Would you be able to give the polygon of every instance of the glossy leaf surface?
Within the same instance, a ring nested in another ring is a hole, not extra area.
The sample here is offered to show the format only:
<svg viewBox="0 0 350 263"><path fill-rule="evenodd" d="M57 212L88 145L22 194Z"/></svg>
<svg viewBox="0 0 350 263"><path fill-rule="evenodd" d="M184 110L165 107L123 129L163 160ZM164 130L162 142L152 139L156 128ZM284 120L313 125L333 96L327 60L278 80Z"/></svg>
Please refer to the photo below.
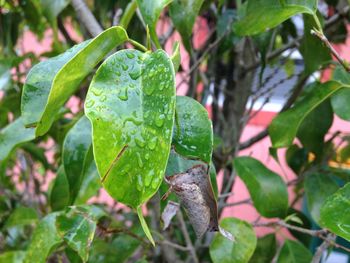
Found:
<svg viewBox="0 0 350 263"><path fill-rule="evenodd" d="M338 186L334 179L326 174L310 174L306 176L304 183L305 192L307 201L308 209L313 219L318 223L320 219L320 209L327 198L328 197L338 190Z"/></svg>
<svg viewBox="0 0 350 263"><path fill-rule="evenodd" d="M226 218L221 221L220 226L224 229L232 234L236 241L231 241L221 235L222 234L217 233L214 238L209 248L210 256L214 263L244 263L249 261L254 252L257 243L257 239L254 231L251 225L244 221L240 220L236 218Z"/></svg>
<svg viewBox="0 0 350 263"><path fill-rule="evenodd" d="M315 88L292 108L282 113L275 117L269 127L269 133L272 143L273 147L279 148L282 147L286 147L292 144L293 140L296 135L299 128L302 122L310 112L314 109L338 90L344 86L344 85L338 82L330 81L323 84L319 84L318 88Z"/></svg>
<svg viewBox="0 0 350 263"><path fill-rule="evenodd" d="M84 116L72 127L72 128L67 134L64 142L63 149L63 163L65 172L69 185L70 191L70 195L71 203L73 203L80 189L86 170L90 164L92 160L91 152L89 155L92 142L92 137L91 124L89 120Z"/></svg>
<svg viewBox="0 0 350 263"><path fill-rule="evenodd" d="M176 108L175 123L173 135L173 144L175 148L175 151L183 156L196 159L199 159L209 164L211 160L213 141L213 137L212 124L208 116L206 109L197 101L187 96L177 96L176 101Z"/></svg>
<svg viewBox="0 0 350 263"><path fill-rule="evenodd" d="M254 206L260 214L266 217L283 217L286 215L286 211L288 207L288 194L286 185L280 176L265 167L262 163L255 159L250 157L239 157L234 159L234 166L238 175L243 181L248 189L254 204Z"/></svg>
<svg viewBox="0 0 350 263"><path fill-rule="evenodd" d="M0 131L0 162L5 160L14 148L23 143L34 139L35 137L35 129L33 128L26 128L24 122L23 118L20 117Z"/></svg>
<svg viewBox="0 0 350 263"><path fill-rule="evenodd" d="M337 116L344 120L350 121L350 103L349 105L350 97L350 89L344 88L342 88L334 94L331 98L331 103L334 111ZM350 78L349 73L344 70L341 66L337 66L339 67L336 67L333 73L333 79L342 83L349 85L350 83Z"/></svg>
<svg viewBox="0 0 350 263"><path fill-rule="evenodd" d="M277 259L277 263L287 263L285 262L292 263L310 263L312 259L312 255L310 251L304 246L300 243L296 241L288 240L286 240L279 254Z"/></svg>
<svg viewBox="0 0 350 263"><path fill-rule="evenodd" d="M170 16L175 27L180 34L182 38L184 44L187 50L190 50L190 40L192 33L193 28L196 18L198 15L201 7L204 1L202 0L173 0L170 6L169 10Z"/></svg>
<svg viewBox="0 0 350 263"><path fill-rule="evenodd" d="M327 199L321 208L320 217L320 225L325 228L329 229L332 232L344 238L350 242L350 223L349 225L350 219L350 183L348 183L332 195L327 198Z"/></svg>
<svg viewBox="0 0 350 263"><path fill-rule="evenodd" d="M85 209L78 207L72 207L65 213L57 217L56 224L58 233L67 244L75 251L76 251L83 261L86 262L88 258L89 249L92 241L94 237L96 227L96 223L95 218L89 214L89 209Z"/></svg>
<svg viewBox="0 0 350 263"><path fill-rule="evenodd" d="M107 59L98 70L90 86L85 105L85 111L93 126L93 143L95 160L103 185L111 196L117 200L130 206L136 208L150 198L157 190L163 178L170 150L170 145L174 118L175 98L174 72L172 63L165 52L159 50L148 55L135 50L124 50L116 53Z"/></svg>
<svg viewBox="0 0 350 263"><path fill-rule="evenodd" d="M80 83L103 58L114 48L124 42L128 39L125 30L120 27L111 27L93 39L77 45L60 55L42 62L33 67L29 73L26 80L22 96L21 109L24 123L29 126L36 127L36 136L43 135L48 131L54 120L56 114L68 99L76 90Z"/></svg>
<svg viewBox="0 0 350 263"><path fill-rule="evenodd" d="M52 188L50 194L50 204L51 208L53 211L57 211L62 210L69 205L70 205L70 192L68 180L65 172L63 166L60 166L57 172L55 180L53 182Z"/></svg>
<svg viewBox="0 0 350 263"><path fill-rule="evenodd" d="M46 258L51 254L58 245L62 243L62 240L58 234L56 228L55 224L56 218L60 213L51 213L44 217L39 223L36 228L34 232L28 248L24 262L27 263L37 262L38 263L42 263L46 262Z"/></svg>
<svg viewBox="0 0 350 263"><path fill-rule="evenodd" d="M236 33L240 35L251 35L263 32L268 29L275 27L289 18L297 14L302 13L314 14L316 10L317 6L317 0L249 0L247 5L246 16L236 24L234 26Z"/></svg>

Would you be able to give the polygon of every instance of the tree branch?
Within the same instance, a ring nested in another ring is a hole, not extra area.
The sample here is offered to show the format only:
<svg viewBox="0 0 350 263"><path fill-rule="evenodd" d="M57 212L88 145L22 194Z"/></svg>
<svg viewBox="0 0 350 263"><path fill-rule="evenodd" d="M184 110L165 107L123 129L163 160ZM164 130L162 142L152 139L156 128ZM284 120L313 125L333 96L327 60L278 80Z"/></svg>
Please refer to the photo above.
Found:
<svg viewBox="0 0 350 263"><path fill-rule="evenodd" d="M102 27L100 25L84 1L85 0L72 0L72 2L71 3L77 15L77 17L80 22L87 30L92 37L95 37L103 31Z"/></svg>

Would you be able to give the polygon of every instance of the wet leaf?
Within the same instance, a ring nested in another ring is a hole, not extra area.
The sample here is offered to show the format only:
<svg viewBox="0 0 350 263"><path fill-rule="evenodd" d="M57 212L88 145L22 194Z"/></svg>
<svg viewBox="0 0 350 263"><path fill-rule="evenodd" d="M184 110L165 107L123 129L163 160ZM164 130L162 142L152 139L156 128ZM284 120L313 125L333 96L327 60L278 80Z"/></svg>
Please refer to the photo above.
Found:
<svg viewBox="0 0 350 263"><path fill-rule="evenodd" d="M344 88L342 88L334 94L331 98L331 103L334 111L337 116L344 120L350 121L350 106L348 102L350 101L350 89ZM350 84L350 78L349 73L344 70L342 66L337 66L334 71L333 74L333 79L342 83L344 83L348 85Z"/></svg>
<svg viewBox="0 0 350 263"><path fill-rule="evenodd" d="M90 86L85 104L85 112L93 127L93 144L95 161L104 187L110 195L118 201L132 207L137 208L151 197L158 189L162 181L169 155L174 118L175 100L175 78L172 62L164 51L159 50L153 53L142 53L136 50L124 50L116 53L108 58L98 70Z"/></svg>
<svg viewBox="0 0 350 263"><path fill-rule="evenodd" d="M48 256L62 243L62 239L58 234L55 225L56 217L60 214L56 212L55 213L51 213L46 216L40 221L35 230L31 239L25 258L24 263L30 263L34 262L39 263L45 263Z"/></svg>
<svg viewBox="0 0 350 263"><path fill-rule="evenodd" d="M32 68L27 77L23 90L21 108L23 121L26 126L35 127L35 134L38 136L45 134L49 129L55 119L55 115L68 99L76 90L80 83L103 58L114 48L124 42L128 39L125 30L120 27L111 27L93 39L75 46L64 53L58 56L39 63Z"/></svg>
<svg viewBox="0 0 350 263"><path fill-rule="evenodd" d="M214 263L244 263L249 261L254 252L257 243L257 239L254 231L251 225L244 221L240 220L236 218L226 218L221 221L220 226L228 231L235 237L235 241L231 241L221 235L217 233L214 238L209 248L210 256Z"/></svg>
<svg viewBox="0 0 350 263"><path fill-rule="evenodd" d="M345 86L338 82L331 81L321 84L316 88L315 88L301 100L296 103L294 107L286 111L281 113L276 117L273 120L269 127L269 133L272 143L273 147L280 148L289 146L293 143L293 139L294 139L301 124L308 114L314 109L338 90Z"/></svg>
<svg viewBox="0 0 350 263"><path fill-rule="evenodd" d="M172 190L180 200L185 209L191 223L197 236L200 237L207 231L219 231L218 222L217 205L208 174L208 166L202 164L194 166L184 173L174 175L167 177L167 179Z"/></svg>
<svg viewBox="0 0 350 263"><path fill-rule="evenodd" d="M275 217L285 217L288 206L288 197L287 186L279 175L266 168L260 161L250 157L238 157L234 159L234 166L238 175L243 181L248 189L248 190L253 201L254 206L260 214L268 218Z"/></svg>
<svg viewBox="0 0 350 263"><path fill-rule="evenodd" d="M163 226L163 230L166 230L169 226L172 219L176 214L179 210L180 209L180 205L178 203L171 201L169 201L163 211L161 217L162 220L164 225Z"/></svg>
<svg viewBox="0 0 350 263"><path fill-rule="evenodd" d="M279 254L277 259L277 263L283 263L287 262L294 263L310 263L312 259L312 255L310 251L304 246L300 243L296 241L288 240L286 240Z"/></svg>
<svg viewBox="0 0 350 263"><path fill-rule="evenodd" d="M0 156L0 162L4 161L15 147L19 146L21 144L34 139L35 137L35 129L33 128L26 128L24 122L23 118L18 118L18 119L11 123L0 131L0 149L1 147Z"/></svg>
<svg viewBox="0 0 350 263"><path fill-rule="evenodd" d="M347 240L350 241L350 223L349 225L350 219L350 183L348 183L332 195L328 197L323 205L322 205L320 213L320 225L325 228L329 229L330 231Z"/></svg>
<svg viewBox="0 0 350 263"><path fill-rule="evenodd" d="M94 237L96 226L96 219L93 214L90 214L90 208L74 207L70 207L67 212L57 217L56 224L57 229L58 233L67 244L71 248L78 253L78 254L85 263L88 259L88 256L91 243Z"/></svg>
<svg viewBox="0 0 350 263"><path fill-rule="evenodd" d="M69 184L70 194L70 204L74 203L76 197L80 189L85 173L93 159L92 152L90 152L92 141L91 136L92 138L91 124L89 120L84 116L83 116L68 132L64 141L63 148L63 163L66 176Z"/></svg>
<svg viewBox="0 0 350 263"><path fill-rule="evenodd" d="M212 124L208 116L206 109L198 102L190 97L182 96L177 96L176 101L176 108L175 123L173 135L173 144L176 152L183 156L196 159L199 159L209 164L211 159L213 144L213 137Z"/></svg>
<svg viewBox="0 0 350 263"><path fill-rule="evenodd" d="M324 203L327 198L338 190L339 188L335 180L330 177L329 175L325 174L316 173L314 174L308 174L305 179L304 186L306 197L308 209L313 219L318 223L320 222L320 209Z"/></svg>
<svg viewBox="0 0 350 263"><path fill-rule="evenodd" d="M247 5L246 14L243 19L238 22L234 25L235 32L239 35L252 35L257 34L263 32L268 29L275 27L289 18L295 15L300 13L315 14L317 7L317 0L307 0L303 1L297 0L285 0L281 1L271 0L249 0Z"/></svg>

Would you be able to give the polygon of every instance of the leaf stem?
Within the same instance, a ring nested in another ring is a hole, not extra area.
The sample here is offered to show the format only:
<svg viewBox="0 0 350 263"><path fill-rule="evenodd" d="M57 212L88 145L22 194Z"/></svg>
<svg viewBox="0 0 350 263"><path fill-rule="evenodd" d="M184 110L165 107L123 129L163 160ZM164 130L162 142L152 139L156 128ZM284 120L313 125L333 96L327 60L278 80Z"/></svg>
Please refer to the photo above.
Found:
<svg viewBox="0 0 350 263"><path fill-rule="evenodd" d="M128 42L130 43L136 48L145 52L149 51L148 50L147 48L138 42L132 39L129 39Z"/></svg>

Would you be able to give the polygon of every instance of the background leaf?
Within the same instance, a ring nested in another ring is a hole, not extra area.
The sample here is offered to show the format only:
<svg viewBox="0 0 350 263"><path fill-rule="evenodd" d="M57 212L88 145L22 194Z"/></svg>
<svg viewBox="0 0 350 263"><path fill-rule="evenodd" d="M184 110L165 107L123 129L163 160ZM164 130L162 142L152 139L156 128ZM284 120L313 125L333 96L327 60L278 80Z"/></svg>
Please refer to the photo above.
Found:
<svg viewBox="0 0 350 263"><path fill-rule="evenodd" d="M255 159L250 157L238 157L234 159L234 166L238 175L243 181L248 189L254 204L254 206L260 214L268 218L275 217L285 217L288 206L288 194L286 185L280 176L265 167L262 163Z"/></svg>
<svg viewBox="0 0 350 263"><path fill-rule="evenodd" d="M281 1L273 0L248 0L247 8L245 17L234 25L235 31L238 35L251 35L263 32L268 29L275 27L289 18L299 13L303 13L314 14L316 10L317 6L317 0L307 0L303 1L297 0L285 0Z"/></svg>
<svg viewBox="0 0 350 263"><path fill-rule="evenodd" d="M296 241L288 240L286 240L279 254L277 259L277 263L283 263L287 262L292 263L310 263L312 259L312 255L311 252L300 243Z"/></svg>
<svg viewBox="0 0 350 263"><path fill-rule="evenodd" d="M52 188L50 194L50 205L53 211L57 211L62 210L70 204L70 196L69 185L67 177L64 170L63 166L62 165L57 171L55 180L53 182Z"/></svg>
<svg viewBox="0 0 350 263"><path fill-rule="evenodd" d="M210 256L214 263L241 263L248 262L254 252L257 243L257 239L254 231L250 224L244 221L240 220L236 218L226 218L221 221L220 226L224 229L232 234L236 241L231 241L221 235L222 234L217 233L214 238L209 248L210 250Z"/></svg>
<svg viewBox="0 0 350 263"><path fill-rule="evenodd" d="M349 226L350 218L350 183L348 183L332 195L327 198L327 199L321 208L320 215L320 225L325 228L329 229L332 232L344 238L350 242L350 224Z"/></svg>
<svg viewBox="0 0 350 263"><path fill-rule="evenodd" d="M249 261L249 263L270 263L274 257L277 251L276 240L275 234L269 234L267 235L262 237L258 239L256 248L252 257Z"/></svg>

